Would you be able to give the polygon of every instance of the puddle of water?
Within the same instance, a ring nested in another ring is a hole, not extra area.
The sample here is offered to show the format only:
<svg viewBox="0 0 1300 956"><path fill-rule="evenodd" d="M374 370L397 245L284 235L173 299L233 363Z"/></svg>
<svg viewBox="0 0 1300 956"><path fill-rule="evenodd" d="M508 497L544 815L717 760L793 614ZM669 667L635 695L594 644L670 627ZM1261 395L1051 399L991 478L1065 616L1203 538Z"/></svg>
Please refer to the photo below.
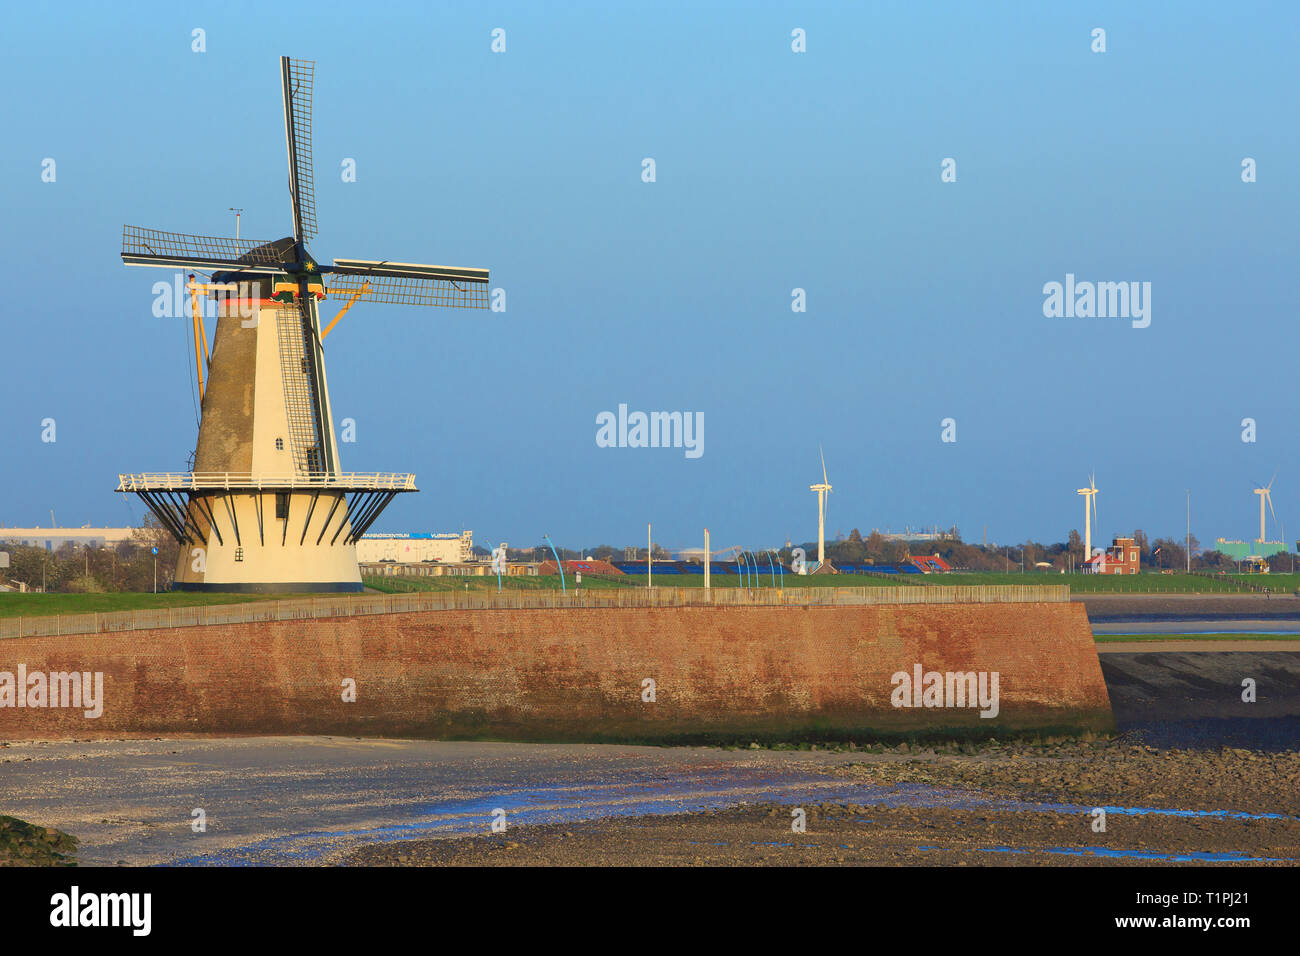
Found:
<svg viewBox="0 0 1300 956"><path fill-rule="evenodd" d="M955 848L932 846L922 846L917 849L924 851L938 851L951 850L976 853L997 853L1030 855L1038 853L1072 856L1090 856L1119 859L1134 859L1169 862L1228 862L1237 863L1298 862L1294 859L1284 858L1279 859L1251 857L1240 851L1213 852L1209 851L1190 851L1174 853L1106 848L1084 848L1052 847L1028 849L1004 846L976 848Z"/></svg>
<svg viewBox="0 0 1300 956"><path fill-rule="evenodd" d="M1109 626L1123 625L1139 628L1153 628L1163 625L1195 626L1208 633L1215 627L1240 630L1247 627L1242 621L1267 621L1281 633L1297 633L1300 625L1300 611L1287 609L1295 607L1294 602L1289 598L1272 607L1241 615L1226 616L1213 613L1191 614L1151 613L1138 616L1130 614L1094 614L1089 616L1091 623Z"/></svg>
<svg viewBox="0 0 1300 956"><path fill-rule="evenodd" d="M1205 717L1156 720L1138 720L1118 712L1116 718L1124 742L1148 745L1161 749L1180 749L1213 750L1223 747L1241 748L1269 752L1283 753L1295 750L1300 739L1300 715L1228 718Z"/></svg>
<svg viewBox="0 0 1300 956"><path fill-rule="evenodd" d="M1198 635L1240 634L1300 637L1300 629L1274 630L1250 628L1201 626L1180 628L1175 636L1186 636L1194 638ZM1118 631L1103 630L1094 633L1094 636L1111 637L1169 637L1172 632L1160 630ZM1284 642L1279 642L1280 646L1285 646Z"/></svg>
<svg viewBox="0 0 1300 956"><path fill-rule="evenodd" d="M380 826L309 831L267 838L242 846L175 860L173 865L274 865L318 862L329 853L371 843L384 843L439 836L460 836L489 831L494 808L505 809L509 826L578 822L596 819L676 814L760 803L845 803L867 806L1087 814L1093 807L989 798L912 783L881 787L810 776L732 771L720 774L675 777L655 781L524 789L507 792L498 790L416 806L394 805L388 812L414 819ZM1162 808L1106 806L1108 815L1161 815L1192 818L1300 820L1278 813L1255 814L1224 810L1200 811Z"/></svg>
<svg viewBox="0 0 1300 956"><path fill-rule="evenodd" d="M1118 859L1134 859L1169 862L1221 862L1244 863L1280 862L1300 862L1289 858L1267 858L1251 857L1240 851L1190 851L1175 853L1107 848L1082 848L1060 847L1026 848L1003 846L968 848L963 847L919 846L919 851L948 851L978 853L998 853L1022 855L1031 855L1038 853L1073 856L1089 856ZM847 844L833 845L814 843L766 842L749 842L749 846L809 849L853 849ZM689 845L722 847L729 846L728 842L707 842L689 841Z"/></svg>
<svg viewBox="0 0 1300 956"><path fill-rule="evenodd" d="M246 845L176 860L174 865L250 865L317 862L327 853L366 843L382 843L426 837L488 832L494 808L506 810L508 826L574 822L599 818L658 815L726 808L740 803L812 800L820 802L843 801L858 790L839 781L822 777L770 778L734 775L712 775L705 778L678 777L653 783L628 783L531 789L504 792L494 787L491 794L445 800L415 808L393 807L393 813L415 815L426 819L369 828L312 831L269 838Z"/></svg>

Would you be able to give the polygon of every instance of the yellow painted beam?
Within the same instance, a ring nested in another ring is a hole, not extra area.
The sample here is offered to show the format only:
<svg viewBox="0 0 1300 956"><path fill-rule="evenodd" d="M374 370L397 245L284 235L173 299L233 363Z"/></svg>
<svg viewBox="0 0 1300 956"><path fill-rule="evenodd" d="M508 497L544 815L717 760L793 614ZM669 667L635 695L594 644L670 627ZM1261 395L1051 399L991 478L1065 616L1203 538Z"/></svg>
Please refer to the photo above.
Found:
<svg viewBox="0 0 1300 956"><path fill-rule="evenodd" d="M353 294L348 301L340 311L324 330L321 336L322 340L328 335L330 331L363 294L369 291L370 285L369 281L364 281L360 290Z"/></svg>
<svg viewBox="0 0 1300 956"><path fill-rule="evenodd" d="M202 325L198 301L199 288L191 274L189 283L194 331L195 359L201 405L204 398L204 384L202 355L200 349L200 341L207 339Z"/></svg>

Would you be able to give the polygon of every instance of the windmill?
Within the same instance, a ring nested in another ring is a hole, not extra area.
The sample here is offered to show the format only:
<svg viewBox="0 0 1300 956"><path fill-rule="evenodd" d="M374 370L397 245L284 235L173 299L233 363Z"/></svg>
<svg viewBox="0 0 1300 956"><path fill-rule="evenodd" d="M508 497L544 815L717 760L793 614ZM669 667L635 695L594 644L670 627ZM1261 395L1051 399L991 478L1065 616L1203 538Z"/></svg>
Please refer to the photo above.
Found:
<svg viewBox="0 0 1300 956"><path fill-rule="evenodd" d="M834 566L825 561L824 537L826 502L826 496L832 491L832 487L827 478L823 452L819 444L819 452L823 474L823 483L810 485L810 490L817 492L818 498L818 564L813 572L835 573Z"/></svg>
<svg viewBox="0 0 1300 956"><path fill-rule="evenodd" d="M1276 471L1269 483L1262 487L1256 487L1252 492L1260 497L1260 534L1257 542L1263 545L1266 541L1265 512L1265 502L1267 501L1269 513L1272 514L1275 525L1277 521L1271 499L1271 487L1276 477Z"/></svg>
<svg viewBox="0 0 1300 956"><path fill-rule="evenodd" d="M1085 540L1085 554L1084 559L1085 563L1092 559L1092 530L1096 515L1094 497L1100 492L1095 485L1095 473L1090 478L1089 487L1076 490L1078 495L1084 496L1085 502L1085 520L1084 524Z"/></svg>
<svg viewBox="0 0 1300 956"><path fill-rule="evenodd" d="M293 234L274 241L206 237L124 226L122 257L125 264L212 273L208 287L190 283L201 416L191 473L119 475L118 492L137 494L182 545L174 586L187 590L248 591L362 591L354 544L398 493L416 492L413 474L341 472L327 387L322 340L358 299L391 304L487 308L489 270L352 259L318 263L305 245L317 235L311 141L314 62L281 57L280 64ZM200 291L213 291L219 306L211 352L197 298ZM318 304L331 296L348 299L340 312L322 332Z"/></svg>

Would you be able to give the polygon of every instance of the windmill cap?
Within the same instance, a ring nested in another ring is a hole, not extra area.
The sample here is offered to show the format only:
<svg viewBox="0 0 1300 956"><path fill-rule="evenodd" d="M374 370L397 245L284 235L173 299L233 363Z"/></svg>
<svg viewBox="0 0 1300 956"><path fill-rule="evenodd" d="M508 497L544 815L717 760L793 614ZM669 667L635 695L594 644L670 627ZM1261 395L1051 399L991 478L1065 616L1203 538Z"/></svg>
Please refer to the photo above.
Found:
<svg viewBox="0 0 1300 956"><path fill-rule="evenodd" d="M290 236L254 247L236 261L266 265L268 261L287 265L297 263L296 246L294 238ZM213 272L212 279L214 283L246 280L249 274L232 271Z"/></svg>

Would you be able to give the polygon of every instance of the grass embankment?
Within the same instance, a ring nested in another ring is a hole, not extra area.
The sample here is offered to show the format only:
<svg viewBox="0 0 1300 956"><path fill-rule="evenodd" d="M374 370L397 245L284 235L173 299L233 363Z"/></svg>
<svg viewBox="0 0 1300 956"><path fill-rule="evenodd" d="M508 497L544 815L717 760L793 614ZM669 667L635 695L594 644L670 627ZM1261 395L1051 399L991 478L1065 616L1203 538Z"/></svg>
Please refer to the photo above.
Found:
<svg viewBox="0 0 1300 956"><path fill-rule="evenodd" d="M365 586L386 593L403 593L419 591L497 591L497 576L363 576ZM851 575L796 576L787 574L784 579L784 587L864 587L920 584L915 580L897 581L870 575ZM644 589L647 585L646 577L638 575L609 576L583 575L582 590ZM501 590L562 590L560 575L538 576L502 576ZM654 576L654 587L667 589L703 587L703 575L675 575ZM711 575L711 586L717 588L737 588L741 586L741 577L734 575ZM772 589L774 585L770 572L765 571L756 578L745 578L745 586L753 588ZM566 572L563 587L572 592L577 586L575 576ZM778 571L775 587L782 587L782 578ZM962 582L947 580L932 582L955 584Z"/></svg>
<svg viewBox="0 0 1300 956"><path fill-rule="evenodd" d="M1268 588L1273 592L1293 592L1300 588L1300 573L1271 573L1266 575L1255 574L1249 575L1227 575L1227 579L1239 583L1251 585L1255 588Z"/></svg>
<svg viewBox="0 0 1300 956"><path fill-rule="evenodd" d="M416 592L487 591L495 592L499 586L497 576L392 576L363 576L363 585L383 593L396 594ZM501 590L523 591L562 590L560 576L510 576L502 575ZM636 578L608 578L585 575L582 582L583 590L612 590L630 587ZM572 575L566 575L567 590L574 590L576 585Z"/></svg>
<svg viewBox="0 0 1300 956"><path fill-rule="evenodd" d="M75 866L77 838L60 831L33 825L13 817L0 815L0 866Z"/></svg>
<svg viewBox="0 0 1300 956"><path fill-rule="evenodd" d="M745 576L716 574L711 576L712 588L762 588L978 586L1034 586L1067 585L1076 594L1194 594L1251 593L1264 585L1276 592L1288 593L1300 585L1300 575L1240 576L1211 577L1202 575L1144 573L1128 576L1065 574L1042 572L959 572L926 575L914 574L883 575L863 574L813 575L774 574L764 566L759 573ZM496 575L423 577L395 575L364 577L365 585L388 594L414 591L497 590ZM502 590L560 590L560 575L544 576L502 576ZM589 574L583 576L583 589L646 588L645 576L603 577ZM703 575L665 574L653 576L654 586L664 588L703 588ZM573 573L567 573L563 584L571 591L577 586Z"/></svg>
<svg viewBox="0 0 1300 956"><path fill-rule="evenodd" d="M1251 576L1247 582L1228 576L1220 578L1194 574L1165 575L1158 572L1144 572L1134 575L1063 574L1040 572L957 572L924 576L924 584L975 585L1054 584L1068 585L1074 594L1107 593L1248 593L1253 590L1248 584L1278 587L1265 576Z"/></svg>
<svg viewBox="0 0 1300 956"><path fill-rule="evenodd" d="M798 576L777 571L774 579L771 570L763 567L757 575L711 575L711 586L718 588L910 587L943 586L1068 585L1074 594L1175 593L1254 593L1267 586L1273 593L1290 594L1300 588L1300 574L1206 576L1202 575L1143 573L1131 576L1088 575L1041 572L958 572L926 575L914 574L885 575L855 574ZM20 594L0 592L0 617L43 616L244 603L262 600L304 598L310 595L171 592L133 592ZM403 593L419 591L497 590L496 575L423 577L396 575L363 577L365 586L384 593ZM560 575L545 576L502 576L502 590L561 590ZM644 576L605 577L585 574L581 587L587 591L646 587ZM656 588L703 588L703 575L663 574L654 576ZM573 573L565 576L564 586L570 591L578 587Z"/></svg>
<svg viewBox="0 0 1300 956"><path fill-rule="evenodd" d="M1130 635L1110 634L1094 635L1095 643L1169 642L1174 641L1266 641L1293 642L1300 641L1300 634L1234 633L1187 633L1183 634L1134 634Z"/></svg>
<svg viewBox="0 0 1300 956"><path fill-rule="evenodd" d="M77 593L0 593L0 618L64 615L210 605L224 605L271 599L306 597L310 595L249 595L222 593L165 592L157 594L133 592Z"/></svg>

